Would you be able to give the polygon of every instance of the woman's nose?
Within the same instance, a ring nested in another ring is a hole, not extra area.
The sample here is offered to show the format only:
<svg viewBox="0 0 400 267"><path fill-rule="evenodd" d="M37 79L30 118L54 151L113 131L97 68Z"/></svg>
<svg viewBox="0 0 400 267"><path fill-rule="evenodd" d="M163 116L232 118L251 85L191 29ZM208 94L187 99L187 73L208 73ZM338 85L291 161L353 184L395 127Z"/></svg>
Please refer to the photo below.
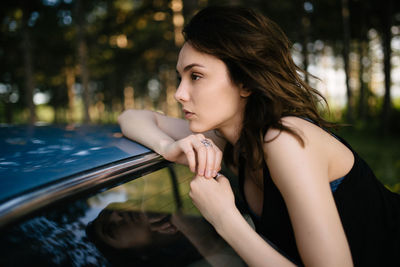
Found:
<svg viewBox="0 0 400 267"><path fill-rule="evenodd" d="M185 102L189 100L189 96L187 88L187 86L181 81L176 91L174 96L177 101L180 102Z"/></svg>

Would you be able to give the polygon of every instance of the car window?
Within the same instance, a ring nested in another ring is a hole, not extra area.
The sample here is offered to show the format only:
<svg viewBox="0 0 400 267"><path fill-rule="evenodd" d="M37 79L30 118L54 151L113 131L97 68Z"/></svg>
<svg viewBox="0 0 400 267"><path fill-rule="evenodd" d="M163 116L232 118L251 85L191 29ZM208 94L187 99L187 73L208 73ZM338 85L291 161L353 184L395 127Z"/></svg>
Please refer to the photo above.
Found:
<svg viewBox="0 0 400 267"><path fill-rule="evenodd" d="M239 266L243 265L242 261L201 216L192 203L188 195L190 181L192 176L187 167L174 164L130 181L72 201L61 203L41 212L30 218L2 230L0 237L0 266L166 266L201 266L220 265Z"/></svg>

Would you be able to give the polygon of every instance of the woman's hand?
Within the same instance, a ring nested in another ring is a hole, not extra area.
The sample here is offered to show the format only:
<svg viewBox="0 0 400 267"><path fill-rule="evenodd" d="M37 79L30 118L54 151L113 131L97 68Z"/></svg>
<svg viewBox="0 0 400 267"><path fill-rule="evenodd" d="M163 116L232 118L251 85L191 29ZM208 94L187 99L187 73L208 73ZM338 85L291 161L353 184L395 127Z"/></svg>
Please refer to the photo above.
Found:
<svg viewBox="0 0 400 267"><path fill-rule="evenodd" d="M223 155L220 149L215 145L211 139L207 139L203 134L194 134L173 142L166 142L161 145L161 155L165 158L170 161L181 163L186 163L190 168L190 170L200 176L204 176L208 178L215 177L221 168L222 156Z"/></svg>
<svg viewBox="0 0 400 267"><path fill-rule="evenodd" d="M215 179L205 179L205 177L197 175L193 179L190 184L190 191L189 196L191 197L194 204L199 210L205 219L211 223L217 230L222 223L223 219L228 217L227 214L236 213L237 209L235 205L234 195L228 179L224 176L220 175Z"/></svg>

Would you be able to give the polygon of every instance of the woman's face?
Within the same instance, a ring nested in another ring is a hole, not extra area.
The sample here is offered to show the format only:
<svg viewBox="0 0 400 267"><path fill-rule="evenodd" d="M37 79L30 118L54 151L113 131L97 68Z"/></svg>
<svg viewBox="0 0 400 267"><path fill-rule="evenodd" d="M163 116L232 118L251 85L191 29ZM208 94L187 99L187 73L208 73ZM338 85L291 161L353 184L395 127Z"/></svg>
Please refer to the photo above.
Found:
<svg viewBox="0 0 400 267"><path fill-rule="evenodd" d="M223 133L226 131L236 130L240 124L242 119L242 115L246 101L247 92L232 82L229 76L228 70L223 61L209 54L202 53L194 49L189 43L185 43L179 54L177 65L177 73L182 78L175 94L176 100L181 102L185 118L189 120L190 130L194 132L204 132L213 129L218 129Z"/></svg>

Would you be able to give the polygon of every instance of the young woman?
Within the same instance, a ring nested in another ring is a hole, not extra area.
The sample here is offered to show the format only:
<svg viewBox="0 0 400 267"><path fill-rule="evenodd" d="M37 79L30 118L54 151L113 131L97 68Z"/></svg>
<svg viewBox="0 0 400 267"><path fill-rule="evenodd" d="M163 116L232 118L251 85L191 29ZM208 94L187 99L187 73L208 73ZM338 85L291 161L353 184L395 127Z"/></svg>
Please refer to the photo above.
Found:
<svg viewBox="0 0 400 267"><path fill-rule="evenodd" d="M184 29L185 43L180 52L177 64L177 71L181 80L174 97L181 103L186 120L167 117L151 111L127 110L118 118L122 131L126 136L147 146L171 161L188 165L196 174L191 183L190 197L203 215L250 266L290 266L294 264L312 266L392 266L398 265L398 254L400 250L400 196L392 193L379 183L368 166L351 148L346 142L327 131L332 125L321 117L318 111L320 100L325 100L318 92L302 80L301 71L292 60L289 41L277 25L268 19L248 9L237 7L208 7L198 13ZM230 166L238 171L240 188L256 226L255 230L245 221L235 205L233 193L227 178L219 174L222 158Z"/></svg>

